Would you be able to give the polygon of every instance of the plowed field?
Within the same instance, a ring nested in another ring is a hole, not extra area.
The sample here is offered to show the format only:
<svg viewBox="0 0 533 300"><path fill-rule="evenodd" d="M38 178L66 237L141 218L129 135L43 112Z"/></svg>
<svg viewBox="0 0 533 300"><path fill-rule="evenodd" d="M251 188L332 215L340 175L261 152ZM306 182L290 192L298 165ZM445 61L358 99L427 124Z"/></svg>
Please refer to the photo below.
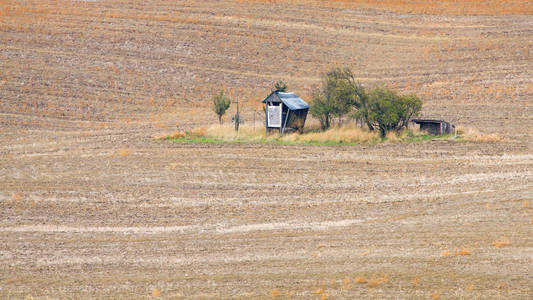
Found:
<svg viewBox="0 0 533 300"><path fill-rule="evenodd" d="M533 22L530 2L472 1L462 9L454 0L422 7L415 1L333 1L110 1L0 1L0 298L181 298L366 298L447 299L466 298L529 299L533 297ZM289 88L308 101L312 88L320 83L320 75L333 66L349 66L365 86L383 85L418 94L424 101L423 117L440 118L504 138L498 142L431 141L418 143L347 146L299 146L211 144L183 144L154 140L154 135L218 122L210 107L210 97L222 87L241 103L245 122L251 122L254 109L260 126L259 102L277 80L287 81Z"/></svg>

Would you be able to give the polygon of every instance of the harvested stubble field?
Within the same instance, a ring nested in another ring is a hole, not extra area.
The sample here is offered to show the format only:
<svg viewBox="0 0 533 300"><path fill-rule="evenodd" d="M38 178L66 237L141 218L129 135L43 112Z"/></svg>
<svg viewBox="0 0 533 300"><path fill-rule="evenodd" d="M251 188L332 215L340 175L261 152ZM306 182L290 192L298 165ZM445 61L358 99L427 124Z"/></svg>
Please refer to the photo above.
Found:
<svg viewBox="0 0 533 300"><path fill-rule="evenodd" d="M459 1L103 1L0 1L0 298L179 298L472 298L531 299L533 295L533 8L529 1ZM154 135L216 123L216 116L208 111L210 96L222 85L243 103L244 119L249 122L258 101L268 94L274 80L285 80L304 100L331 64L351 67L364 85L383 84L420 95L425 102L423 116L440 118L506 137L496 143L461 143L450 141L334 147L170 143L153 139Z"/></svg>

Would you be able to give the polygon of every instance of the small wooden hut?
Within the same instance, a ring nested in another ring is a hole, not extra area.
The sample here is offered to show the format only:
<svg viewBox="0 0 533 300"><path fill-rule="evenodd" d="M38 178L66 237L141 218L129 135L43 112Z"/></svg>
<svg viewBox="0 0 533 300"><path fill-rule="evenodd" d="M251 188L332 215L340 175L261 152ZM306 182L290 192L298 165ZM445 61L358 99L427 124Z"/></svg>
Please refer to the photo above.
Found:
<svg viewBox="0 0 533 300"><path fill-rule="evenodd" d="M418 119L413 119L412 122L413 122L420 125L420 129L421 131L425 131L432 135L440 135L453 133L455 129L455 125L452 124L448 122L441 120Z"/></svg>
<svg viewBox="0 0 533 300"><path fill-rule="evenodd" d="M274 91L261 102L265 104L265 130L267 134L271 129L278 130L282 134L290 130L297 130L302 133L309 107L309 105L299 97L293 93L289 93L277 91Z"/></svg>

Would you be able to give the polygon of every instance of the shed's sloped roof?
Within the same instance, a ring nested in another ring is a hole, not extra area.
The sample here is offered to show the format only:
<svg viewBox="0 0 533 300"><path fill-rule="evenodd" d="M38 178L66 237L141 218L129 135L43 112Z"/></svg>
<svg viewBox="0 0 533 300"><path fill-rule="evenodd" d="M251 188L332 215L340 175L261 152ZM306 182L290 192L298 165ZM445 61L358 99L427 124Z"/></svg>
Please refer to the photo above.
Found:
<svg viewBox="0 0 533 300"><path fill-rule="evenodd" d="M279 98L290 110L294 110L307 109L309 108L309 105L303 100L295 94L293 93L288 93L276 91L271 94L271 95L275 93ZM263 100L263 103L267 102L266 101L270 96Z"/></svg>
<svg viewBox="0 0 533 300"><path fill-rule="evenodd" d="M447 123L447 122L443 120L429 119L412 119L411 121L415 123L443 123Z"/></svg>
<svg viewBox="0 0 533 300"><path fill-rule="evenodd" d="M296 110L309 108L309 105L299 97L293 93L288 93L278 92L278 95L284 104L288 106L290 110Z"/></svg>

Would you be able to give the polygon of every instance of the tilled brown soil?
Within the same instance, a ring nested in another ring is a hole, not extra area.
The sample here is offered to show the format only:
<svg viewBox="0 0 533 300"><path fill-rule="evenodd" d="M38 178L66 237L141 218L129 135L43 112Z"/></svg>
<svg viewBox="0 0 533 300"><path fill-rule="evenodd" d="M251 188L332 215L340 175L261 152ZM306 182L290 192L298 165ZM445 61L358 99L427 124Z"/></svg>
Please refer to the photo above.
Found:
<svg viewBox="0 0 533 300"><path fill-rule="evenodd" d="M434 1L427 7L392 1L321 2L317 1L10 1L0 1L0 298L21 299L28 297L69 299L104 298L312 298L533 299L533 36L531 15L507 14L532 11L529 2L471 1L464 11L456 0L445 7ZM321 74L334 66L349 66L365 86L383 85L418 94L424 101L423 117L441 118L503 137L499 143L465 143L450 141L334 147L207 144L181 144L154 140L155 135L216 123L216 116L210 112L210 97L222 87L241 104L243 119L249 124L254 112L261 123L259 102L279 79L307 101ZM477 5L486 6L480 13L496 15L474 15Z"/></svg>
<svg viewBox="0 0 533 300"><path fill-rule="evenodd" d="M81 135L77 132L52 133L7 128L1 140L0 215L1 298L22 298L28 295L54 298L151 297L155 288L163 298L264 298L279 294L283 297L316 298L327 295L333 298L373 297L380 298L428 298L439 292L442 298L531 298L532 292L533 181L531 144L521 142L483 143L434 142L341 147L183 144L158 141L133 132L110 130Z"/></svg>
<svg viewBox="0 0 533 300"><path fill-rule="evenodd" d="M528 133L530 137L533 112L533 18L529 15L472 15L472 5L504 11L518 4L533 10L532 4L522 1L469 1L465 16L395 12L400 3L387 8L389 1L373 10L357 2L353 6L311 5L288 1L124 1L120 0L96 1L22 1L4 0L0 4L0 99L0 113L10 114L1 124L16 125L13 115L23 114L40 117L22 121L33 126L54 127L65 119L100 126L102 121L131 122L146 122L159 128L178 125L190 127L216 122L216 116L210 112L210 98L223 87L234 101L239 100L244 121L251 122L253 110L261 112L259 102L270 92L276 80L285 80L291 90L309 101L312 90L320 84L320 76L333 67L350 67L361 84L368 86L385 85L407 93L417 93L424 101L423 115L432 118L443 118L454 123L474 127L486 132L499 132L509 135ZM407 7L416 6L417 1L407 1ZM445 1L452 6L458 6L457 1Z"/></svg>

